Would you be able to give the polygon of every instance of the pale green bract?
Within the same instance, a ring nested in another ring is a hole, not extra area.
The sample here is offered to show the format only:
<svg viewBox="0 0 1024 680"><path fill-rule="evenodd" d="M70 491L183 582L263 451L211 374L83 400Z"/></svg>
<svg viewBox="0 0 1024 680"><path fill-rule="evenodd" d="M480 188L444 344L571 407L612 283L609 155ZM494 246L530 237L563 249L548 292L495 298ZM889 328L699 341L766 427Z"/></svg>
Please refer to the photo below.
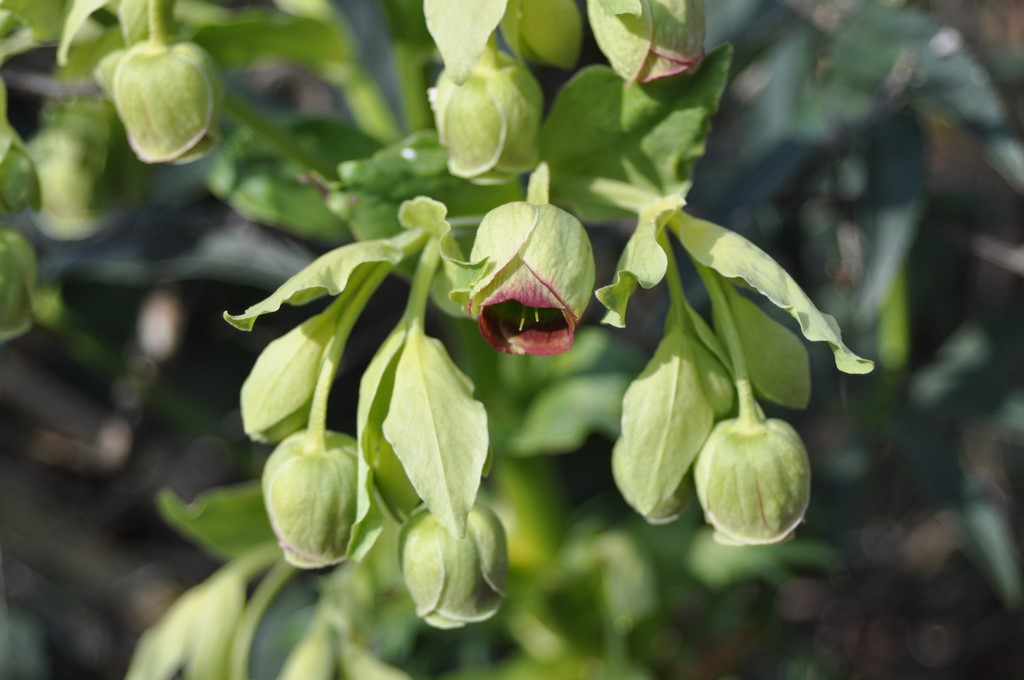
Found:
<svg viewBox="0 0 1024 680"><path fill-rule="evenodd" d="M714 417L712 407L705 396L692 347L693 340L677 328L670 330L660 344L648 365L627 391L623 402L622 433L613 450L612 469L617 486L627 502L650 522L659 523L670 521L679 515L686 500L685 494L680 494L680 485L712 428Z"/></svg>
<svg viewBox="0 0 1024 680"><path fill-rule="evenodd" d="M497 27L506 10L506 0L425 0L424 7L427 27L442 56L448 76L457 85L464 83L486 47L488 39Z"/></svg>
<svg viewBox="0 0 1024 680"><path fill-rule="evenodd" d="M726 278L739 278L764 295L774 304L785 310L797 320L804 335L808 340L828 342L834 353L838 370L852 374L870 373L874 365L872 361L864 359L854 353L843 343L840 330L834 318L819 311L810 299L791 276L767 254L753 243L736 233L714 224L684 214L674 226L681 241L691 256L701 264L713 269Z"/></svg>
<svg viewBox="0 0 1024 680"><path fill-rule="evenodd" d="M406 335L404 347L396 367L394 388L388 413L381 430L394 449L416 491L444 528L454 536L461 537L465 534L467 515L473 507L488 452L487 416L483 405L472 398L473 383L454 365L441 342L425 336L420 326L413 326Z"/></svg>
<svg viewBox="0 0 1024 680"><path fill-rule="evenodd" d="M391 444L383 434L383 425L391 402L398 360L404 347L406 329L404 324L396 328L381 345L364 373L360 384L359 403L357 415L357 433L362 456L373 472L373 479L385 503L394 516L405 520L421 501L397 457Z"/></svg>
<svg viewBox="0 0 1024 680"><path fill-rule="evenodd" d="M257 441L276 442L302 427L308 414L324 353L337 325L337 313L333 308L311 318L292 330L268 344L256 361L241 390L241 411L244 429L247 435Z"/></svg>
<svg viewBox="0 0 1024 680"><path fill-rule="evenodd" d="M335 676L335 670L337 666L337 646L330 628L322 621L314 621L306 632L289 654L277 680L332 680Z"/></svg>
<svg viewBox="0 0 1024 680"><path fill-rule="evenodd" d="M72 42L87 20L92 14L107 4L107 0L72 0L65 17L57 52L57 63L62 66L67 63L69 50ZM34 2L40 2L40 0L30 0Z"/></svg>
<svg viewBox="0 0 1024 680"><path fill-rule="evenodd" d="M324 295L340 295L361 265L380 263L391 267L398 264L405 257L406 251L420 242L423 232L404 232L392 238L353 243L328 252L290 278L271 295L258 303L247 308L244 313L236 315L225 314L224 318L235 327L246 331L250 330L259 316L277 311L283 304L300 305L306 304Z"/></svg>
<svg viewBox="0 0 1024 680"><path fill-rule="evenodd" d="M739 335L751 382L756 395L764 400L795 409L801 409L807 406L811 392L811 381L809 357L804 345L797 335L771 318L754 303L737 293L732 286L726 286L730 309Z"/></svg>
<svg viewBox="0 0 1024 680"><path fill-rule="evenodd" d="M657 202L642 213L636 229L624 248L617 265L617 270L613 283L596 290L596 298L608 309L601 323L621 328L625 327L625 316L627 304L638 284L647 290L658 284L664 277L667 270L668 259L657 239L662 228L682 207L685 203L680 196L672 196Z"/></svg>

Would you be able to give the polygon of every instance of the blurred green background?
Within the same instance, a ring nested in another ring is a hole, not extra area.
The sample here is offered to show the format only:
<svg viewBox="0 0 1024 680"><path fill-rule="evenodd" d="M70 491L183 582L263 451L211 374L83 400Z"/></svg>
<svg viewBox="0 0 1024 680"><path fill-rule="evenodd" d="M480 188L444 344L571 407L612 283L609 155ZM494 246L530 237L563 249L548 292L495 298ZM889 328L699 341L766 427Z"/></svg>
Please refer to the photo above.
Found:
<svg viewBox="0 0 1024 680"><path fill-rule="evenodd" d="M841 325L850 348L878 362L870 376L837 375L827 349L811 347L815 390L808 411L785 414L806 441L814 471L811 507L795 541L768 548L726 548L712 543L694 504L676 524L650 528L630 512L615 489L608 464L622 393L660 338L667 303L663 289L637 294L626 331L599 328L595 303L572 363L496 357L481 348L471 326L436 315L436 330L473 378L510 456L487 486L531 489L552 546L513 545L514 565L551 558L545 579L513 574L505 607L496 621L453 634L416 628L407 603L378 623L377 651L417 677L888 678L1012 678L1024 672L1020 547L1024 531L1018 496L1024 485L1024 101L1024 2L1017 0L866 1L710 0L707 47L730 41L735 48L732 76L688 200L691 212L739 231L771 253ZM66 199L42 215L16 217L39 251L44 290L38 327L0 348L0 670L15 678L121 678L137 638L183 589L205 578L218 563L166 526L153 500L161 488L189 501L205 489L256 477L269 450L244 439L237 405L239 388L261 348L307 315L285 310L243 335L222 322L223 310L241 311L329 246L347 239L345 224L324 209L314 188L295 181L281 160L231 129L217 156L189 166L144 169L128 157L115 118L98 108L83 72L52 78L54 50L38 50L10 59L0 72L10 90L10 116ZM228 74L269 110L316 118L346 116L335 87L284 47L270 48L258 67ZM401 312L406 285L391 279L370 304L350 342L331 402L330 425L353 432L358 376ZM291 583L268 614L254 678L272 677L324 577L316 574ZM354 27L356 55L397 106L386 18L373 0L335 0ZM607 283L632 224L592 225L600 285ZM567 73L540 69L549 103ZM330 123L299 122L330 145ZM601 57L588 35L583 62Z"/></svg>

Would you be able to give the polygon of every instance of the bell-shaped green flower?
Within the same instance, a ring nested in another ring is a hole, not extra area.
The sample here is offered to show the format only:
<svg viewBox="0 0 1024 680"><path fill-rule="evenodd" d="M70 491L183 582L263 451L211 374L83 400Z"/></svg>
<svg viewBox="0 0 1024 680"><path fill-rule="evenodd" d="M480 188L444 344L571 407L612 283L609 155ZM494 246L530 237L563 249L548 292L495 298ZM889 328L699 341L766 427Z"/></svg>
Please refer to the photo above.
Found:
<svg viewBox="0 0 1024 680"><path fill-rule="evenodd" d="M405 583L416 606L417 615L433 626L439 628L458 628L468 623L486 620L496 613L502 601L508 563L505 532L497 516L488 508L477 505L468 514L466 535L461 539L456 538L441 525L429 511L422 509L412 516L404 526L399 539L400 562Z"/></svg>
<svg viewBox="0 0 1024 680"><path fill-rule="evenodd" d="M452 175L473 180L480 183L497 183L505 181L527 170L535 164L537 155L537 142L543 105L543 97L540 87L528 69L511 57L489 47L476 65L468 80L461 86L454 84L443 71L431 96L436 126L441 143L447 147L449 155L448 166Z"/></svg>
<svg viewBox="0 0 1024 680"><path fill-rule="evenodd" d="M32 321L32 295L36 280L36 259L32 247L20 233L10 228L0 226L0 341L15 337L27 331Z"/></svg>
<svg viewBox="0 0 1024 680"><path fill-rule="evenodd" d="M304 430L284 440L272 453L265 466L262 478L264 500L270 520L286 559L296 567L311 569L339 563L346 559L351 530L356 518L357 474L356 441L344 434L328 433L323 450Z"/></svg>
<svg viewBox="0 0 1024 680"><path fill-rule="evenodd" d="M634 0L630 2L616 2L615 12L606 0L588 0L588 16L596 41L615 72L629 82L647 82L696 69L703 59L705 30L704 0Z"/></svg>
<svg viewBox="0 0 1024 680"><path fill-rule="evenodd" d="M730 419L719 423L709 436L698 457L694 474L697 494L707 522L715 528L717 539L725 543L751 545L775 543L787 539L804 517L810 494L810 468L806 450L799 436L789 424L778 419L758 420Z"/></svg>
<svg viewBox="0 0 1024 680"><path fill-rule="evenodd" d="M548 355L564 352L572 346L576 328L593 292L595 268L591 246L583 225L571 214L550 204L537 205L526 202L513 202L491 210L479 225L470 260L479 266L475 281L469 286L467 304L468 312L477 318L482 335L495 349L514 354Z"/></svg>
<svg viewBox="0 0 1024 680"><path fill-rule="evenodd" d="M126 129L132 147L140 159L148 163L185 163L199 158L211 151L219 134L218 128L224 96L221 74L209 54L193 43L180 43L169 45L148 41L137 44L126 51L116 63L111 86L113 100Z"/></svg>
<svg viewBox="0 0 1024 680"><path fill-rule="evenodd" d="M579 10L574 0L508 0L506 11L501 23L502 34L513 51L534 62L551 65L566 69L572 69L578 60L582 42L582 21Z"/></svg>

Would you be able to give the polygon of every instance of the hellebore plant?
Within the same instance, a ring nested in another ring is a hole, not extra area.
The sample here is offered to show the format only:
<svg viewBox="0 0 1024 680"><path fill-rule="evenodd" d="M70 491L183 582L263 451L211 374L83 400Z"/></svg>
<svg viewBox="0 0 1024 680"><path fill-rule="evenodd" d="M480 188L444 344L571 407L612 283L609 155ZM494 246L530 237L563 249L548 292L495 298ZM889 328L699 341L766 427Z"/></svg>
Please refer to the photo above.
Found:
<svg viewBox="0 0 1024 680"><path fill-rule="evenodd" d="M290 17L237 19L229 10L175 39L170 0L121 0L103 15L119 31L94 56L96 75L116 109L134 154L145 163L187 163L217 149L223 112L232 122L231 141L215 161L209 184L244 215L260 215L307 235L326 236L336 245L243 312L224 317L243 332L282 306L326 302L293 329L265 346L241 389L241 423L251 440L275 445L258 486L222 492L210 508L262 502L260 539L216 553L230 561L208 584L189 592L141 642L128 677L165 680L194 664L211 663L208 678L245 678L250 645L266 605L295 570L332 567L314 621L284 669L321 669L333 658L345 677L358 677L371 652L357 623L372 617L348 588L386 593L388 573L399 572L419 617L432 627L451 628L495 616L504 595L506 571L553 560L563 537L539 528L540 478L517 482L513 451L525 456L549 448L511 436L529 416L500 399L522 396L495 366L518 361L520 383L579 372L590 358L573 352L593 294L608 326L623 327L632 294L664 283L669 303L662 339L640 374L586 375L612 403L612 415L583 426L615 438L610 470L626 504L654 525L674 521L695 493L716 538L730 544L762 545L790 538L806 512L811 478L807 452L792 426L764 416L758 401L802 409L810 397L810 363L802 341L753 301L760 298L792 315L805 339L828 344L840 371L866 374L873 366L846 348L835 320L821 312L780 265L744 236L687 214L685 197L730 71L730 48L706 50L703 0L589 0L588 21L610 66L588 66L561 86L546 116L540 87L525 60L570 69L579 57L583 19L570 0L434 0L380 3L393 31L408 138L355 57L341 49L328 64L311 55L347 44L350 28L330 2L277 0ZM264 55L246 40L258 24L291 47L284 51L339 87L358 126L323 120L280 123L224 89L223 66L240 67ZM359 378L354 436L328 431L328 400L357 320L392 273L410 282L405 308ZM0 229L0 339L21 333L29 323L35 274L32 251L19 233ZM38 205L34 171L13 128L0 126L0 208L10 213ZM633 220L636 225L605 285L595 290L595 260L587 228ZM209 615L217 619L215 640L238 623L230 657L193 636L175 643L175 633ZM240 149L279 173L280 194L252 189L233 159ZM711 324L689 304L678 256L694 264L712 300ZM637 575L631 550L608 538L587 566ZM445 63L427 104L426 69L436 52ZM65 61L78 27L69 24L57 49ZM541 413L571 413L572 400L561 395ZM180 510L175 523L203 536L201 523ZM248 603L244 584L275 563ZM504 358L460 334L472 324L487 343ZM533 614L521 610L511 629L521 631ZM462 337L453 360L444 341ZM493 467L500 484L481 484ZM312 50L307 34L329 43ZM313 234L307 215L328 231ZM301 218L276 205L301 206ZM498 48L497 30L515 55Z"/></svg>

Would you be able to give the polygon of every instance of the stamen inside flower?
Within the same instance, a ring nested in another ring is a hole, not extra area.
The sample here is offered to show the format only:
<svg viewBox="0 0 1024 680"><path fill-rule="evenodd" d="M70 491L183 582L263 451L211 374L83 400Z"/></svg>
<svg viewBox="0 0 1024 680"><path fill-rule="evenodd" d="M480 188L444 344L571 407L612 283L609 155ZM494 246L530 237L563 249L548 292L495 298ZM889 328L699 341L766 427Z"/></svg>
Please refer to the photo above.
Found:
<svg viewBox="0 0 1024 680"><path fill-rule="evenodd" d="M543 355L557 354L566 351L572 346L576 322L559 308L526 306L517 300L511 299L496 304L483 306L479 318L479 327L483 336L494 348L507 353Z"/></svg>

